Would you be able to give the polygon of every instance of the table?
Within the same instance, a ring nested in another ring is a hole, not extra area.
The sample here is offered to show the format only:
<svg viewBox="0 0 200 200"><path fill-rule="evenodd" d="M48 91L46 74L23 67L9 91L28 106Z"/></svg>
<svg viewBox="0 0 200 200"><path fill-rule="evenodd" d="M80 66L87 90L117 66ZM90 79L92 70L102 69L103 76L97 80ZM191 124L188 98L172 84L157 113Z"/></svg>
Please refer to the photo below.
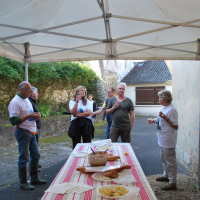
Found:
<svg viewBox="0 0 200 200"><path fill-rule="evenodd" d="M82 173L76 171L76 168L82 166L89 166L88 159L83 157L73 157L72 153L86 151L90 152L90 143L79 143L75 148L64 165L54 180L51 185L63 183L67 182L80 183L84 183L89 185L95 187L95 189L87 191L87 192L79 194L59 194L45 193L41 200L106 200L107 198L100 197L97 193L97 188L98 188L104 185L111 185L115 183L111 182L103 182L97 181L92 178L92 174ZM113 143L115 150L113 150L113 156L120 156L120 160L107 162L107 165L118 165L124 163L130 165L132 173L137 182L134 186L140 187L139 200L155 200L157 199L152 190L141 167L133 150L129 143ZM124 152L127 152L128 154L124 156Z"/></svg>

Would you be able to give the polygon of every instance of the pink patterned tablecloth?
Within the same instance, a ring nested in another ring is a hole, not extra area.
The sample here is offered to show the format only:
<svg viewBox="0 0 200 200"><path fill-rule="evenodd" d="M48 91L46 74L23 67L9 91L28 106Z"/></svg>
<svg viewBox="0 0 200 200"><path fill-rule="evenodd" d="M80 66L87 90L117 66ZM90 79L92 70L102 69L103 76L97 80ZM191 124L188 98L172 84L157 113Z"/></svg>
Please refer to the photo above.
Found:
<svg viewBox="0 0 200 200"><path fill-rule="evenodd" d="M76 168L82 166L89 166L89 163L87 162L87 158L82 157L75 157L71 155L70 156L54 180L51 185L63 183L67 182L80 183L84 183L91 186L95 187L95 189L80 194L74 193L76 194L64 194L66 195L59 194L45 193L41 200L106 200L107 198L100 197L97 193L98 188L104 185L112 185L116 183L112 182L107 182L97 181L92 178L92 174L82 173L76 171ZM131 171L136 181L137 181L135 185L134 183L126 186L135 186L140 187L140 191L138 199L145 200L155 200L157 199L154 194L144 174L142 169L132 148L129 143L112 143L115 149L112 154L120 156L120 160L107 162L107 165L118 165L123 163L127 164L131 166ZM90 151L90 143L80 143L75 148L72 153L77 152L85 152ZM124 155L124 151L128 153L127 155Z"/></svg>

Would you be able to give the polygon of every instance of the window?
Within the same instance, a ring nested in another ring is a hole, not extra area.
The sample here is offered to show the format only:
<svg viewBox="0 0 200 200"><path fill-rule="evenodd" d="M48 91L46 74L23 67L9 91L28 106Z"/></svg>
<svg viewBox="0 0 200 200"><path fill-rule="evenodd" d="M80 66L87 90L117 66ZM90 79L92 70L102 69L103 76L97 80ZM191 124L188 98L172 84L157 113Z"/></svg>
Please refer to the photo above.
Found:
<svg viewBox="0 0 200 200"><path fill-rule="evenodd" d="M155 87L136 87L136 105L160 105L159 102L159 100L158 95L157 95L160 90L164 90L165 88L165 86L159 86Z"/></svg>

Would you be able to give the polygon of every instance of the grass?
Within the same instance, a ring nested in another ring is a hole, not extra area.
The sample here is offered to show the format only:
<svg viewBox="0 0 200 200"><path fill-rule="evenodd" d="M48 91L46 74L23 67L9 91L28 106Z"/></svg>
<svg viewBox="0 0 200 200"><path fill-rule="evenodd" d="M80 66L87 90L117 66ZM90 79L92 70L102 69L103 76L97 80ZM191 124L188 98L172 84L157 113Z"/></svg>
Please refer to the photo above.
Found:
<svg viewBox="0 0 200 200"><path fill-rule="evenodd" d="M100 127L101 126L102 126L108 122L106 121L102 121L104 122L95 123L94 126L96 128Z"/></svg>
<svg viewBox="0 0 200 200"><path fill-rule="evenodd" d="M94 134L95 133L103 133L105 131L101 130L95 130Z"/></svg>
<svg viewBox="0 0 200 200"><path fill-rule="evenodd" d="M48 137L44 139L41 139L40 142L42 142L51 144L60 143L71 142L71 138L66 134L62 134L58 136Z"/></svg>
<svg viewBox="0 0 200 200"><path fill-rule="evenodd" d="M6 124L5 126L7 127L11 127L13 125L11 124Z"/></svg>

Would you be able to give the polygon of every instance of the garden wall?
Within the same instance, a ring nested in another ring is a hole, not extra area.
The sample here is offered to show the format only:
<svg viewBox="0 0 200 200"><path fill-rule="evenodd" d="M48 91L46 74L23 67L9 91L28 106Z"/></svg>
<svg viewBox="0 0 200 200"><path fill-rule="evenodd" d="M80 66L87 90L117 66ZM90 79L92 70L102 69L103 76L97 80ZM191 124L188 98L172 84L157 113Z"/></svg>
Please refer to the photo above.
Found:
<svg viewBox="0 0 200 200"><path fill-rule="evenodd" d="M51 136L57 136L61 134L68 133L69 125L70 125L71 117L70 115L63 115L59 116L51 117L47 118L43 118L42 121L41 134L40 139L45 138ZM0 128L0 147L7 146L9 146L15 143L16 142L14 128L11 124L6 124L8 125L1 125ZM98 114L95 120L96 123L102 121L102 114Z"/></svg>

